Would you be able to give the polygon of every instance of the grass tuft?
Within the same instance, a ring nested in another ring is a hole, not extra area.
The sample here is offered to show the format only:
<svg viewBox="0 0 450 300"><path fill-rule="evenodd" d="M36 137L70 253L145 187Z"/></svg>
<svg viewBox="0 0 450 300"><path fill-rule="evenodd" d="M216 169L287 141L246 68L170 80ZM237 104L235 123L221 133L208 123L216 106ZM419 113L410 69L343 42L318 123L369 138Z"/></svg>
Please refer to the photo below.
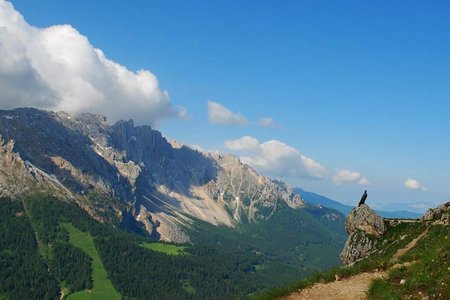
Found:
<svg viewBox="0 0 450 300"><path fill-rule="evenodd" d="M370 299L377 300L401 300L401 297L389 283L382 279L375 279L370 286L368 293Z"/></svg>

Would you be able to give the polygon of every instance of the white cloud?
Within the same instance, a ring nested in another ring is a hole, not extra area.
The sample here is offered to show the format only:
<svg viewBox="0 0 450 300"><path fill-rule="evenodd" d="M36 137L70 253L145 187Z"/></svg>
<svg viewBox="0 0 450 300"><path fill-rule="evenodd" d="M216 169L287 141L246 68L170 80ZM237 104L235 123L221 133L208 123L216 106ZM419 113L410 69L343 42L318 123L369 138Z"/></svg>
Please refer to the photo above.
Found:
<svg viewBox="0 0 450 300"><path fill-rule="evenodd" d="M369 180L367 178L363 177L359 180L358 184L363 185L369 185L371 184Z"/></svg>
<svg viewBox="0 0 450 300"><path fill-rule="evenodd" d="M289 177L293 178L298 177L323 178L326 174L326 170L321 164L302 154L294 148L286 144L276 140L272 140L261 143L255 138L249 136L245 136L237 140L226 140L224 146L233 151L241 151L246 154L240 157L243 162L248 164L265 175L277 177Z"/></svg>
<svg viewBox="0 0 450 300"><path fill-rule="evenodd" d="M199 145L195 144L188 144L190 145L186 145L190 148L197 151L201 152L205 151L203 147Z"/></svg>
<svg viewBox="0 0 450 300"><path fill-rule="evenodd" d="M221 104L217 102L211 101L207 101L208 111L208 115L210 124L229 125L235 125L244 126L248 124L248 119L243 116L243 115L239 113L233 112Z"/></svg>
<svg viewBox="0 0 450 300"><path fill-rule="evenodd" d="M255 151L260 149L259 141L255 138L250 136L243 136L242 138L235 140L225 140L224 144L226 148L235 151Z"/></svg>
<svg viewBox="0 0 450 300"><path fill-rule="evenodd" d="M358 184L363 185L370 185L370 182L358 172L353 171L344 169L340 170L338 170L332 178L334 182L338 185L342 184L346 182L358 182Z"/></svg>
<svg viewBox="0 0 450 300"><path fill-rule="evenodd" d="M418 190L420 190L425 191L426 189L419 181L414 179L409 178L404 182L404 186L409 189Z"/></svg>
<svg viewBox="0 0 450 300"><path fill-rule="evenodd" d="M336 172L332 178L323 165L309 157L305 156L295 148L277 140L270 140L265 142L261 142L257 139L251 136L244 136L235 140L225 140L224 145L227 149L235 152L239 155L241 160L254 168L258 171L268 176L283 178L296 178L303 177L319 179L327 178L331 179L338 185L348 182L354 182L363 185L371 185L370 181L359 172L352 171L343 169Z"/></svg>
<svg viewBox="0 0 450 300"><path fill-rule="evenodd" d="M87 38L70 25L58 25L45 28L39 28L29 25L20 13L16 11L10 2L0 0L0 106L4 109L26 106L55 110L63 110L73 113L89 111L106 115L110 121L132 118L138 123L154 124L167 117L182 117L187 113L181 108L174 108L171 104L168 92L160 89L157 78L151 72L144 70L133 72L121 65L107 58L101 50L94 47Z"/></svg>
<svg viewBox="0 0 450 300"><path fill-rule="evenodd" d="M276 124L273 118L269 117L263 117L265 118L261 118L258 123L259 125L260 126L266 128L272 128L276 127Z"/></svg>
<svg viewBox="0 0 450 300"><path fill-rule="evenodd" d="M334 174L333 181L337 184L341 184L344 182L349 182L356 181L360 180L361 176L361 174L360 173L348 170L338 170L335 175Z"/></svg>

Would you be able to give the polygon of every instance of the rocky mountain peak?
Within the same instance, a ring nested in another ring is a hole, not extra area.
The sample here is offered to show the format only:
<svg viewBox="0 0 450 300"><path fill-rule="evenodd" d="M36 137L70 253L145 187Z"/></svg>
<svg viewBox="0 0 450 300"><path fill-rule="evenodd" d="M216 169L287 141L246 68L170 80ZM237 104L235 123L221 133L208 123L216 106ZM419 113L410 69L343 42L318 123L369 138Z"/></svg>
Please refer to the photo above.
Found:
<svg viewBox="0 0 450 300"><path fill-rule="evenodd" d="M57 113L30 108L22 108L9 111L0 111L0 134L4 139L2 156L4 160L14 157L24 166L14 179L18 183L21 178L29 178L31 168L46 178L42 183L48 182L69 191L89 213L104 215L108 212L120 218L127 216L127 223L134 222L150 235L174 241L187 239L180 233L182 226L189 226L190 218L198 218L216 225L233 226L242 222L255 222L268 219L281 207L286 206L295 209L305 206L303 200L288 185L260 175L233 155L200 152L183 145L170 143L160 132L148 126L135 126L133 120L121 121L109 126L104 116L87 113L74 116L64 112ZM116 203L100 199L115 199ZM6 178L11 175L0 174Z"/></svg>

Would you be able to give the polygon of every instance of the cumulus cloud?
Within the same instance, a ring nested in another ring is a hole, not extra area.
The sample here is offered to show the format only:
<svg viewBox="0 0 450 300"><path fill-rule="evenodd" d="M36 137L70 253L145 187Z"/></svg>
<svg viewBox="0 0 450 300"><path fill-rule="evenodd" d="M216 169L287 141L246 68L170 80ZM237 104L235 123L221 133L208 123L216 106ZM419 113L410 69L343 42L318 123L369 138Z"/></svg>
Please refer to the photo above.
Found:
<svg viewBox="0 0 450 300"><path fill-rule="evenodd" d="M242 138L235 140L226 140L224 143L225 147L230 150L237 151L256 151L260 150L260 146L259 142L256 138L249 136L243 136Z"/></svg>
<svg viewBox="0 0 450 300"><path fill-rule="evenodd" d="M102 50L95 48L88 39L70 25L58 25L45 28L39 28L29 25L20 13L16 11L11 3L0 0L0 104L3 109L27 106L53 110L63 110L71 113L90 112L105 114L110 121L132 118L138 123L153 124L167 117L183 117L186 113L184 109L172 107L168 92L160 88L156 76L145 69L133 72L106 57Z"/></svg>
<svg viewBox="0 0 450 300"><path fill-rule="evenodd" d="M404 186L409 189L418 190L420 190L425 191L426 189L419 181L411 178L409 178L404 182Z"/></svg>
<svg viewBox="0 0 450 300"><path fill-rule="evenodd" d="M370 183L369 181L358 172L353 171L344 169L340 170L338 170L333 177L333 181L338 185L340 185L346 182L358 182L358 184L365 185L369 185Z"/></svg>
<svg viewBox="0 0 450 300"><path fill-rule="evenodd" d="M217 102L213 101L209 101L207 102L209 122L212 124L225 125L235 125L244 126L248 124L248 119L243 116L242 114L234 112Z"/></svg>
<svg viewBox="0 0 450 300"><path fill-rule="evenodd" d="M276 124L273 118L269 117L266 117L259 119L259 123L258 121L259 126L266 128L272 128L276 127Z"/></svg>
<svg viewBox="0 0 450 300"><path fill-rule="evenodd" d="M323 178L326 174L326 170L321 164L302 154L294 148L282 142L276 140L272 140L261 143L255 138L249 136L245 136L237 140L228 140L223 144L230 150L237 151L241 151L245 154L240 157L243 162L248 164L260 172L269 176L280 177L296 177Z"/></svg>

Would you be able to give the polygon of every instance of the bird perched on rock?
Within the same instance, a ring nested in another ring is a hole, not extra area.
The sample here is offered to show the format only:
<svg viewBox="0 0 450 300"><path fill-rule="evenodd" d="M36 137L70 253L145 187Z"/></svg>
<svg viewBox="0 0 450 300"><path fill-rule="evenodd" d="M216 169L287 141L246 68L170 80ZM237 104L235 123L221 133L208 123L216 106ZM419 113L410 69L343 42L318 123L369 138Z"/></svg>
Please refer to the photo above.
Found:
<svg viewBox="0 0 450 300"><path fill-rule="evenodd" d="M360 201L358 205L358 207L365 203L365 201L367 197L367 190L365 190L364 194L362 196Z"/></svg>

